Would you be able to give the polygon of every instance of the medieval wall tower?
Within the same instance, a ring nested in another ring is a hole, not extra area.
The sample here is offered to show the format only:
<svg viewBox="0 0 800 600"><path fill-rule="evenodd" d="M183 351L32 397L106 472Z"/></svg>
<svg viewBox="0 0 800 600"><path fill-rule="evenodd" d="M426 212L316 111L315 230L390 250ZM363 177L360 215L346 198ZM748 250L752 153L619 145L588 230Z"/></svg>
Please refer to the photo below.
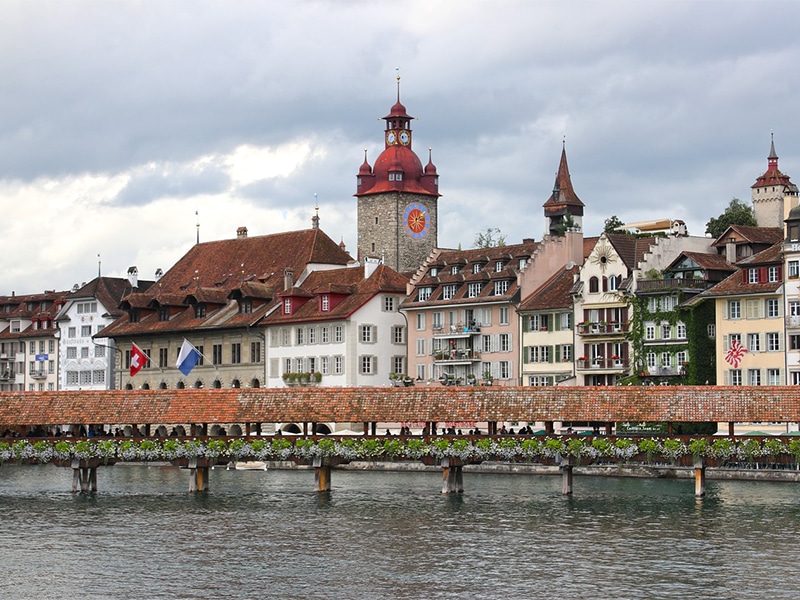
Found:
<svg viewBox="0 0 800 600"><path fill-rule="evenodd" d="M419 158L412 150L411 118L400 101L399 76L397 82L397 101L385 118L384 149L373 166L369 165L366 155L357 175L358 223L358 255L360 260L369 257L382 258L385 264L400 272L415 271L437 245L438 231L438 174L429 154L427 166L423 167Z"/></svg>

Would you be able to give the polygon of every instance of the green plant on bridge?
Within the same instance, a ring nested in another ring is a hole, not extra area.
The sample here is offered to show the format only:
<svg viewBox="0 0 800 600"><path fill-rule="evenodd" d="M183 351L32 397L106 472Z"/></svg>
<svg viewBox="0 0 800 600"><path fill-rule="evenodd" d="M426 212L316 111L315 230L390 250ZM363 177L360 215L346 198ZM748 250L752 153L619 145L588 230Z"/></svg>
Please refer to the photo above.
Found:
<svg viewBox="0 0 800 600"><path fill-rule="evenodd" d="M581 457L585 455L586 451L586 445L583 438L568 438L564 445L564 454L575 458L579 461Z"/></svg>
<svg viewBox="0 0 800 600"><path fill-rule="evenodd" d="M361 440L361 449L360 453L363 458L375 459L383 454L383 444L382 440L375 438Z"/></svg>
<svg viewBox="0 0 800 600"><path fill-rule="evenodd" d="M794 439L788 442L788 449L789 453L793 455L796 463L800 464L800 439Z"/></svg>
<svg viewBox="0 0 800 600"><path fill-rule="evenodd" d="M686 446L680 439L668 438L661 443L661 451L664 457L672 460L676 460L688 452Z"/></svg>
<svg viewBox="0 0 800 600"><path fill-rule="evenodd" d="M721 460L727 460L736 454L736 445L731 439L725 438L718 438L713 441L709 453L711 457Z"/></svg>
<svg viewBox="0 0 800 600"><path fill-rule="evenodd" d="M645 454L646 460L648 463L652 463L654 455L660 451L660 445L655 439L649 438L645 438L640 441L638 445L641 452Z"/></svg>
<svg viewBox="0 0 800 600"><path fill-rule="evenodd" d="M543 454L543 443L539 440L534 438L532 439L526 439L521 442L521 451L523 456L529 459L533 459Z"/></svg>
<svg viewBox="0 0 800 600"><path fill-rule="evenodd" d="M383 446L383 455L387 457L390 460L395 460L399 456L403 455L405 448L404 442L400 439L392 438L384 441Z"/></svg>
<svg viewBox="0 0 800 600"><path fill-rule="evenodd" d="M591 442L591 447L596 451L597 455L604 457L611 457L615 456L615 447L611 440L607 438L596 438Z"/></svg>
<svg viewBox="0 0 800 600"><path fill-rule="evenodd" d="M783 443L780 439L766 439L763 444L763 450L766 455L774 458L780 455L788 453L788 449L787 445Z"/></svg>
<svg viewBox="0 0 800 600"><path fill-rule="evenodd" d="M558 454L564 454L565 452L564 442L560 439L553 438L549 438L545 440L544 446L545 450L545 455L551 458L555 457L557 453Z"/></svg>
<svg viewBox="0 0 800 600"><path fill-rule="evenodd" d="M694 439L689 442L688 449L692 456L696 459L706 456L709 450L709 445L707 440L703 438L697 438L699 439Z"/></svg>
<svg viewBox="0 0 800 600"><path fill-rule="evenodd" d="M418 460L423 456L427 455L429 451L429 447L425 440L419 439L407 439L406 444L405 454L409 459Z"/></svg>
<svg viewBox="0 0 800 600"><path fill-rule="evenodd" d="M288 440L281 437L273 437L271 444L271 455L279 460L286 460L291 456L293 449L292 443Z"/></svg>

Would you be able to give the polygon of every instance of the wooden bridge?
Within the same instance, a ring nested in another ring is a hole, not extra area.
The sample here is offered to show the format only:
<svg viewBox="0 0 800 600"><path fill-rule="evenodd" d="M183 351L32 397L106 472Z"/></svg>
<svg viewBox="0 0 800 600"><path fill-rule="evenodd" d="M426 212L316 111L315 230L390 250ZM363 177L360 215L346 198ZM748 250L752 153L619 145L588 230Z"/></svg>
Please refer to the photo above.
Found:
<svg viewBox="0 0 800 600"><path fill-rule="evenodd" d="M75 431L94 426L130 426L136 431L143 430L148 434L153 426L189 426L191 436L207 436L209 425L242 425L245 434L259 434L263 423L303 423L303 433L315 433L317 423L361 423L365 435L376 435L378 423L426 423L431 432L437 423L458 422L486 423L486 434L496 436L498 423L511 421L544 422L547 434L552 434L554 422L588 422L610 435L616 422L698 423L703 422L729 423L729 436L736 422L800 423L800 394L794 387L693 387L689 386L536 388L530 387L421 386L404 388L291 388L38 392L0 392L0 431L8 431L19 439L33 430L67 425ZM442 457L444 492L460 491L462 461L456 455ZM72 467L82 490L92 485L96 466L74 458L60 463ZM195 491L207 490L209 460L187 460L187 465L194 470L190 487ZM313 456L318 491L330 490L330 469L334 461ZM571 493L573 460L561 460L564 493ZM703 495L705 462L696 463L696 494Z"/></svg>

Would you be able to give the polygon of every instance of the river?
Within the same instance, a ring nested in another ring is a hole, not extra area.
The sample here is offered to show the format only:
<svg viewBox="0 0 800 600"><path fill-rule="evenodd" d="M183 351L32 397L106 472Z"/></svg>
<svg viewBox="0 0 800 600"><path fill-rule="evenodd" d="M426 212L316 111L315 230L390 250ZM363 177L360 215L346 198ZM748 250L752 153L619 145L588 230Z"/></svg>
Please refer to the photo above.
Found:
<svg viewBox="0 0 800 600"><path fill-rule="evenodd" d="M562 496L559 476L464 473L464 495L441 495L441 475L428 472L333 471L331 494L315 494L313 471L211 471L208 495L188 495L188 471L168 467L122 465L98 469L98 494L71 494L71 470L56 467L3 465L0 469L1 560L0 597L22 599L106 598L110 599L175 598L504 598L794 598L800 591L797 575L800 533L800 486L787 482L708 481L706 498L694 498L694 480L576 477L573 496Z"/></svg>

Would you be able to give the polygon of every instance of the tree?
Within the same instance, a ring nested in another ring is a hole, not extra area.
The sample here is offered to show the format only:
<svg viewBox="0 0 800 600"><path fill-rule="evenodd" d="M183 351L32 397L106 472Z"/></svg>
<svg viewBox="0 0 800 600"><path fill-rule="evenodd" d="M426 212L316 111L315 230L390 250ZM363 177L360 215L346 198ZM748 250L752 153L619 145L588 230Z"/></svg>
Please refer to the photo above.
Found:
<svg viewBox="0 0 800 600"><path fill-rule="evenodd" d="M615 215L613 215L606 219L604 223L604 232L608 234L618 234L622 233L625 234L630 233L628 229L618 230L615 228L623 226L626 224Z"/></svg>
<svg viewBox="0 0 800 600"><path fill-rule="evenodd" d="M752 207L735 197L733 197L725 211L718 217L712 218L707 222L705 232L709 234L715 239L720 237L730 225L739 225L758 226Z"/></svg>
<svg viewBox="0 0 800 600"><path fill-rule="evenodd" d="M482 232L477 234L474 243L474 248L488 248L505 246L505 235L501 234L500 229L490 227L486 229L485 233Z"/></svg>

